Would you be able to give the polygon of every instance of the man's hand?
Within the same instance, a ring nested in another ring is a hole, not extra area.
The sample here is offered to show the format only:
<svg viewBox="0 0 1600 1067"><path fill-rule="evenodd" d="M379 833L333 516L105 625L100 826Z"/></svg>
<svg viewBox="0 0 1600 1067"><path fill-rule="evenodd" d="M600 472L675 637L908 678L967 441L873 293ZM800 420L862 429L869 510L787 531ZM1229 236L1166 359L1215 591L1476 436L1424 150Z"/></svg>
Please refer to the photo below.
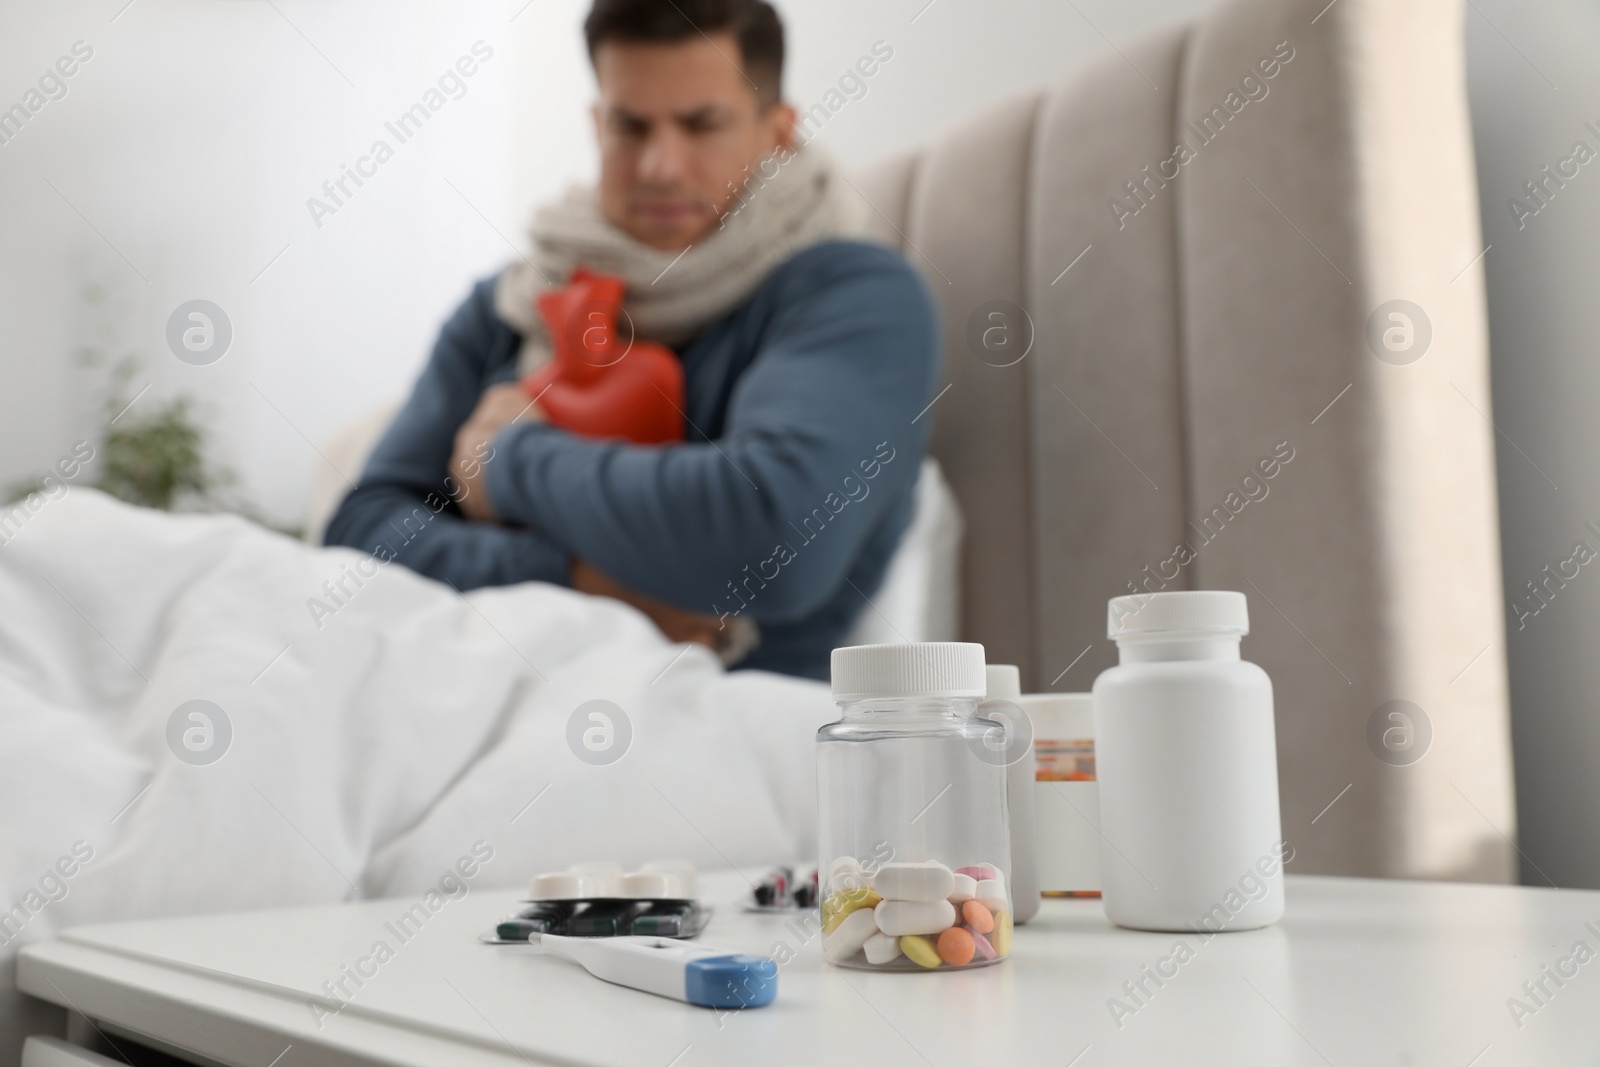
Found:
<svg viewBox="0 0 1600 1067"><path fill-rule="evenodd" d="M571 573L573 588L582 592L618 599L633 606L651 618L666 637L674 643L686 642L702 644L714 650L718 650L718 636L723 626L717 616L697 614L665 603L629 589L582 560L574 560Z"/></svg>
<svg viewBox="0 0 1600 1067"><path fill-rule="evenodd" d="M541 418L539 411L522 390L520 383L512 382L492 386L484 391L474 412L457 432L449 472L456 484L455 498L464 516L473 521L499 521L489 499L486 481L486 466L494 457L493 441L506 426L514 422Z"/></svg>

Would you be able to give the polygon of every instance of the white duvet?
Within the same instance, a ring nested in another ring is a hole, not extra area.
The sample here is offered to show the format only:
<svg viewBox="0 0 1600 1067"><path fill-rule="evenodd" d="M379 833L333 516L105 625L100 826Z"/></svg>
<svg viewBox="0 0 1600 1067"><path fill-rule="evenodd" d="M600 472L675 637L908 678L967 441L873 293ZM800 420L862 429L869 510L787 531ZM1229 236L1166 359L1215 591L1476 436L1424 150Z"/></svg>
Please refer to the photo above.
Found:
<svg viewBox="0 0 1600 1067"><path fill-rule="evenodd" d="M17 947L75 923L419 893L463 858L493 848L472 886L513 886L538 871L598 858L629 864L669 857L747 869L811 854L815 792L812 735L833 713L825 686L758 672L726 673L704 648L669 644L644 616L621 604L538 583L465 594L346 549L312 549L233 517L175 516L128 507L90 490L74 489L8 528L0 560L0 909L0 1064L14 1057L19 1000L13 989ZM586 763L568 745L568 720L581 703L610 700L627 714L633 735L625 756L607 766ZM172 713L194 699L220 707L232 735L220 760L188 763L174 752L215 753L225 731L184 717L169 744Z"/></svg>

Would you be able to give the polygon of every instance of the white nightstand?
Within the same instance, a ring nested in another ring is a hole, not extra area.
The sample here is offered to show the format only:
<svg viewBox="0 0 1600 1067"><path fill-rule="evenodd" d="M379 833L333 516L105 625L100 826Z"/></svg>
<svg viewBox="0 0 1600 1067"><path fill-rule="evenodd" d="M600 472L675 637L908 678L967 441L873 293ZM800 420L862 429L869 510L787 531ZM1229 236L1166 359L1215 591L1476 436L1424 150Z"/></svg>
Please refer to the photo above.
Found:
<svg viewBox="0 0 1600 1067"><path fill-rule="evenodd" d="M83 927L23 951L18 976L22 989L88 1017L113 1042L133 1041L227 1067L390 1065L541 1065L868 1064L1219 1064L1308 1065L1439 1064L1461 1067L1593 1063L1600 1054L1600 958L1575 963L1576 942L1600 952L1600 892L1290 876L1287 919L1277 928L1211 938L1120 931L1107 924L1095 900L1046 900L1037 921L1018 931L1012 960L990 968L951 974L876 974L827 968L795 920L738 912L731 903L744 883L721 873L703 881L719 910L700 940L735 950L768 953L780 942L799 953L781 968L778 1001L769 1007L724 1015L607 984L534 948L485 946L475 939L513 906L516 892L477 893L444 906L379 964L372 955L377 941L396 946L396 922L413 900ZM330 983L357 969L370 974L339 1014L321 1018L313 1005ZM1179 940L1190 944L1193 958L1177 961ZM1513 1019L1510 997L1532 1009Z"/></svg>

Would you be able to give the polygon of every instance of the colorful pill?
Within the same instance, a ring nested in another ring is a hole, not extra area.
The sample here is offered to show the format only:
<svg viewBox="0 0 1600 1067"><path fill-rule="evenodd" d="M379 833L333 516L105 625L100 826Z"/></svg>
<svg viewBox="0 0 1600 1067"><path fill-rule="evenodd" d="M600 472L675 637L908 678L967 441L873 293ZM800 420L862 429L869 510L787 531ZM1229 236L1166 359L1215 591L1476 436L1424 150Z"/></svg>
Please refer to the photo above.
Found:
<svg viewBox="0 0 1600 1067"><path fill-rule="evenodd" d="M937 949L927 938L919 936L901 936L899 940L899 947L906 957L924 968L933 969L939 967L942 961Z"/></svg>
<svg viewBox="0 0 1600 1067"><path fill-rule="evenodd" d="M986 864L979 866L970 866L957 868L955 873L965 875L979 882L997 877L998 871L991 865Z"/></svg>
<svg viewBox="0 0 1600 1067"><path fill-rule="evenodd" d="M879 932L871 910L859 909L848 914L832 933L823 938L823 953L830 962L838 963L860 952L867 941Z"/></svg>
<svg viewBox="0 0 1600 1067"><path fill-rule="evenodd" d="M901 954L898 940L894 937L880 932L875 934L864 943L863 950L869 963L875 965L883 965L891 962Z"/></svg>
<svg viewBox="0 0 1600 1067"><path fill-rule="evenodd" d="M827 934L832 933L844 920L850 914L861 909L874 907L883 899L870 888L862 887L834 894L822 904L823 932Z"/></svg>
<svg viewBox="0 0 1600 1067"><path fill-rule="evenodd" d="M955 925L955 907L944 899L929 901L884 900L875 907L873 912L878 926L884 933L896 936L927 934L936 934Z"/></svg>
<svg viewBox="0 0 1600 1067"><path fill-rule="evenodd" d="M965 901L973 899L976 894L977 881L968 874L954 873L953 878L954 889L948 898L951 903L959 905Z"/></svg>
<svg viewBox="0 0 1600 1067"><path fill-rule="evenodd" d="M981 902L977 900L970 900L961 905L961 914L964 921L971 929L981 934L987 934L993 931L995 926L994 916L988 908Z"/></svg>
<svg viewBox="0 0 1600 1067"><path fill-rule="evenodd" d="M994 951L999 956L1009 956L1012 940L1013 927L1010 912L1002 911L995 915L995 927L991 940Z"/></svg>
<svg viewBox="0 0 1600 1067"><path fill-rule="evenodd" d="M979 932L975 931L969 931L972 935L976 955L985 961L992 961L996 956L996 952L989 939Z"/></svg>
<svg viewBox="0 0 1600 1067"><path fill-rule="evenodd" d="M969 931L960 927L952 927L941 932L937 940L937 950L940 957L944 962L952 966L963 966L971 961L975 952L975 944L973 936Z"/></svg>
<svg viewBox="0 0 1600 1067"><path fill-rule="evenodd" d="M950 869L936 860L919 863L886 863L877 871L872 880L873 887L884 900L942 902L947 901L954 889L953 875Z"/></svg>

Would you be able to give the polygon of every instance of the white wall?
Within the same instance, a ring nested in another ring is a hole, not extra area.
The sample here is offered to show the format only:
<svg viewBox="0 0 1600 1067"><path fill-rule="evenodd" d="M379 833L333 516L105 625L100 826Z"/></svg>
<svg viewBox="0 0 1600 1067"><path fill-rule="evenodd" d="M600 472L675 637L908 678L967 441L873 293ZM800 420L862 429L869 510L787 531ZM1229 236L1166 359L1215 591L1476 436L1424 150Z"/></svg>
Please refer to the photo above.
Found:
<svg viewBox="0 0 1600 1067"><path fill-rule="evenodd" d="M1507 203L1514 196L1532 204L1521 187L1571 152L1576 141L1600 153L1600 7L1586 0L1475 0L1482 12L1467 15L1471 87L1487 254L1484 260L1489 294L1506 596L1532 606L1525 584L1572 555L1577 541L1600 553L1600 506L1600 337L1594 313L1600 270L1600 158L1587 164L1532 217L1519 221ZM1585 566L1534 615L1507 608L1516 780L1525 883L1600 887L1600 684L1600 560Z"/></svg>
<svg viewBox="0 0 1600 1067"><path fill-rule="evenodd" d="M279 523L298 524L319 457L313 448L350 416L407 388L440 324L471 283L508 259L533 205L594 171L586 108L593 88L579 39L584 0L275 0L140 0L124 10L125 0L0 0L0 106L9 106L78 39L95 54L0 155L0 460L0 485L39 472L100 424L92 376L77 368L71 354L86 343L144 354L153 388L142 403L181 389L202 398L217 437L216 457L243 475L243 491ZM817 101L876 40L888 42L895 56L819 137L849 161L863 162L914 143L992 100L1055 77L1105 46L1098 30L1115 39L1205 5L1199 0L1164 0L1137 5L1080 0L1081 15L1054 0L982 4L970 0L791 0L781 5L791 28L790 97L803 107ZM384 128L480 38L494 57L341 209L315 226L305 200L365 153ZM233 345L223 360L205 368L182 364L165 347L164 324L176 305L197 297L221 305L235 328ZM82 295L90 284L106 293L93 307Z"/></svg>
<svg viewBox="0 0 1600 1067"><path fill-rule="evenodd" d="M105 328L118 349L143 353L156 391L186 390L203 398L219 435L219 458L241 471L245 491L281 522L296 522L317 457L311 446L351 413L407 386L441 320L474 279L508 258L524 205L589 167L591 155L574 102L586 76L570 42L577 4L541 0L514 24L506 4L180 2L143 0L114 17L124 0L106 3L8 4L0 17L0 99L8 104L77 39L95 49L60 100L49 103L0 154L0 315L9 324L0 349L0 479L16 478L46 465L94 425L80 395L90 384L69 359L91 328L80 292L86 282L104 287L115 310ZM165 319L178 304L195 297L215 301L233 321L234 343L222 361L204 368L181 364L165 347ZM465 87L404 145L384 129L480 39L494 51ZM305 202L382 137L396 153L335 215L316 225ZM522 103L556 100L548 115ZM538 149L518 153L520 129Z"/></svg>

